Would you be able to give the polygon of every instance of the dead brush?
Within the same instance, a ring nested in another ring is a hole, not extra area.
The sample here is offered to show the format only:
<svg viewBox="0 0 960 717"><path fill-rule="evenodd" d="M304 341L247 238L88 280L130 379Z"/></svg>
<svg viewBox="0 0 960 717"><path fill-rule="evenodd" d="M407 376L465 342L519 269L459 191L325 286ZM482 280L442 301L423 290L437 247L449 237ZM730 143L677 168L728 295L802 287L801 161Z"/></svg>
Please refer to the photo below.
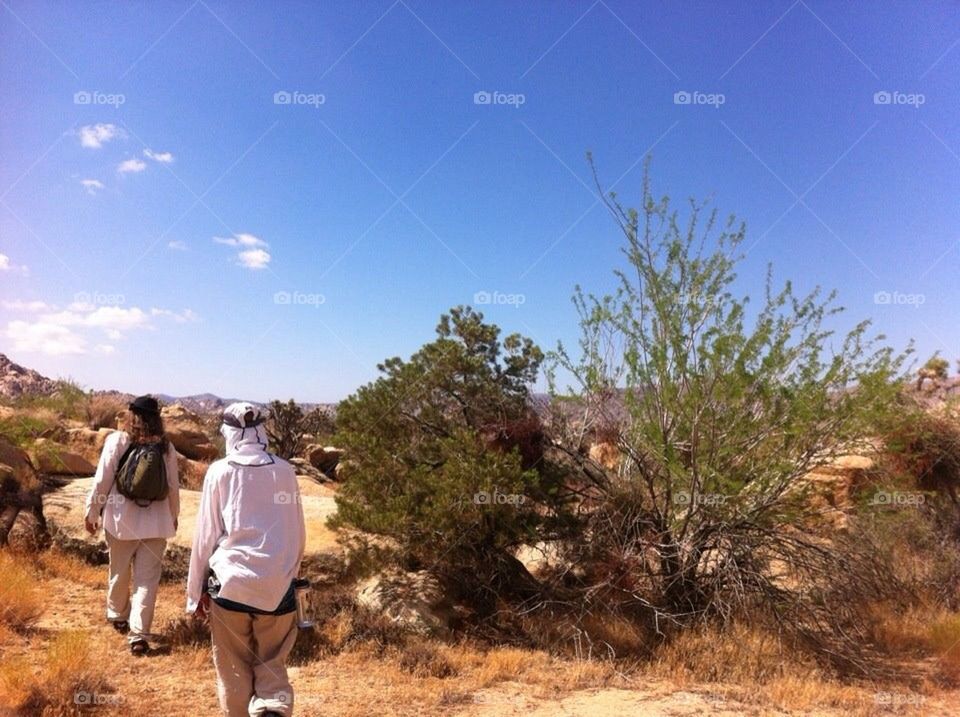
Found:
<svg viewBox="0 0 960 717"><path fill-rule="evenodd" d="M44 610L44 606L42 596L38 588L35 574L29 566L29 557L16 554L4 549L0 554L0 574L3 578L0 582L0 624L18 632L23 632L34 626Z"/></svg>
<svg viewBox="0 0 960 717"><path fill-rule="evenodd" d="M417 677L425 678L429 677L443 679L458 675L458 670L435 646L421 639L412 639L401 647L398 662L401 669Z"/></svg>

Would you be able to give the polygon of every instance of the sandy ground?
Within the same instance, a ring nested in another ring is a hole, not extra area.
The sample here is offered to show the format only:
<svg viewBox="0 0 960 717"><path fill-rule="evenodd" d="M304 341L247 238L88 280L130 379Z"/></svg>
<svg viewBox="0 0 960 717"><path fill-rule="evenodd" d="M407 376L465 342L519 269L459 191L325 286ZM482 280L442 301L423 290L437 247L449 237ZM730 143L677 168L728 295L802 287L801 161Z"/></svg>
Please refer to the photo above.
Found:
<svg viewBox="0 0 960 717"><path fill-rule="evenodd" d="M633 689L586 689L545 696L529 685L509 681L469 693L458 691L456 678L445 679L443 688L458 696L443 707L428 706L416 696L424 683L412 675L385 681L376 657L341 656L290 669L299 715L377 716L452 715L459 717L673 717L789 714L738 702L718 694L716 686L700 685L679 689L666 683L646 683ZM128 715L179 717L219 714L215 691L215 677L208 647L187 648L165 653L161 641L158 652L146 658L134 658L127 652L125 639L113 631L104 619L104 592L95 578L79 581L53 576L44 585L56 599L39 621L37 633L44 641L65 629L88 631L92 647L110 663L109 676L116 705L99 707L90 712L102 715ZM45 497L45 509L49 520L75 537L93 541L82 530L83 500L92 479L77 479ZM323 522L336 508L329 488L311 482L303 487L303 504L308 523L308 551L329 550L335 543ZM160 589L154 630L161 633L184 615L183 585L165 582ZM199 500L198 492L183 490L180 529L173 543L189 548ZM879 707L876 714L957 715L957 701L929 700L919 712ZM11 648L14 653L30 649L25 638ZM790 714L845 715L842 710Z"/></svg>
<svg viewBox="0 0 960 717"><path fill-rule="evenodd" d="M79 478L71 481L61 488L44 496L44 512L48 520L64 531L71 538L93 541L86 533L83 527L84 507L85 499L91 488L92 478ZM301 496L307 527L307 554L328 550L335 546L335 534L325 527L326 519L337 511L332 490L307 478L300 478ZM199 504L200 492L181 489L180 494L181 510L177 535L169 542L187 549L191 547ZM95 539L102 540L102 534Z"/></svg>

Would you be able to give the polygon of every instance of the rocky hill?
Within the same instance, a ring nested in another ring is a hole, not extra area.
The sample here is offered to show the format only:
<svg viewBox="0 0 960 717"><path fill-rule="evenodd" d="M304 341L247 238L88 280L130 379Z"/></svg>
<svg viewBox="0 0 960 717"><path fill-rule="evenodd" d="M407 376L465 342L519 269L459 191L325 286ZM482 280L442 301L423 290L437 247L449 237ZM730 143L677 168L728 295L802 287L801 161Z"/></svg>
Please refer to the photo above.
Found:
<svg viewBox="0 0 960 717"><path fill-rule="evenodd" d="M7 398L13 398L25 395L48 395L54 392L57 387L56 381L46 377L34 370L28 369L13 362L4 354L0 354L0 397Z"/></svg>

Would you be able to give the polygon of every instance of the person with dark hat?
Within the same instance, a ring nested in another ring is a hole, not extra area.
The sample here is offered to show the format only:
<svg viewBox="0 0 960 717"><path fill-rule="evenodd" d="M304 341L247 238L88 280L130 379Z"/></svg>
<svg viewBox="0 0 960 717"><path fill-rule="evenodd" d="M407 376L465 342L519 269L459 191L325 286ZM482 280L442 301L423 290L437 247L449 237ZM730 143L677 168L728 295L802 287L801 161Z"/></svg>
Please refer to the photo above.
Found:
<svg viewBox="0 0 960 717"><path fill-rule="evenodd" d="M92 487L86 502L85 528L93 536L103 527L109 554L109 572L106 617L119 632L127 634L131 652L136 655L147 654L152 636L151 629L166 542L176 534L179 511L179 482L176 450L166 436L157 400L150 396L140 396L131 402L125 415L123 429L109 435L105 442Z"/></svg>

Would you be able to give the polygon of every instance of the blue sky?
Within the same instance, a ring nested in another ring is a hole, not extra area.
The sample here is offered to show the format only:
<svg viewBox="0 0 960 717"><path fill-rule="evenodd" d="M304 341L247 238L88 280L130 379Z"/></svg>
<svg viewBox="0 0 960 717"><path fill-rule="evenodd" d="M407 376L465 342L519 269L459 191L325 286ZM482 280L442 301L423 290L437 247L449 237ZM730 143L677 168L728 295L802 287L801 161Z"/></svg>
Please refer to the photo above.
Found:
<svg viewBox="0 0 960 717"><path fill-rule="evenodd" d="M339 400L376 375L379 360L410 353L431 337L439 314L486 291L500 303L479 306L506 331L526 333L546 348L577 339L576 318L569 299L575 283L598 293L612 288L621 238L594 195L584 153L593 151L602 179L628 203L638 196L644 155L651 152L654 193L712 198L722 214L735 213L749 224L739 289L755 294L771 261L777 278L836 288L852 322L869 316L897 347L915 338L919 352L956 358L960 163L960 20L953 3L719 2L337 2L58 2L2 0L0 19L0 351L51 376L70 376L88 387L184 394L205 391L255 399Z"/></svg>

